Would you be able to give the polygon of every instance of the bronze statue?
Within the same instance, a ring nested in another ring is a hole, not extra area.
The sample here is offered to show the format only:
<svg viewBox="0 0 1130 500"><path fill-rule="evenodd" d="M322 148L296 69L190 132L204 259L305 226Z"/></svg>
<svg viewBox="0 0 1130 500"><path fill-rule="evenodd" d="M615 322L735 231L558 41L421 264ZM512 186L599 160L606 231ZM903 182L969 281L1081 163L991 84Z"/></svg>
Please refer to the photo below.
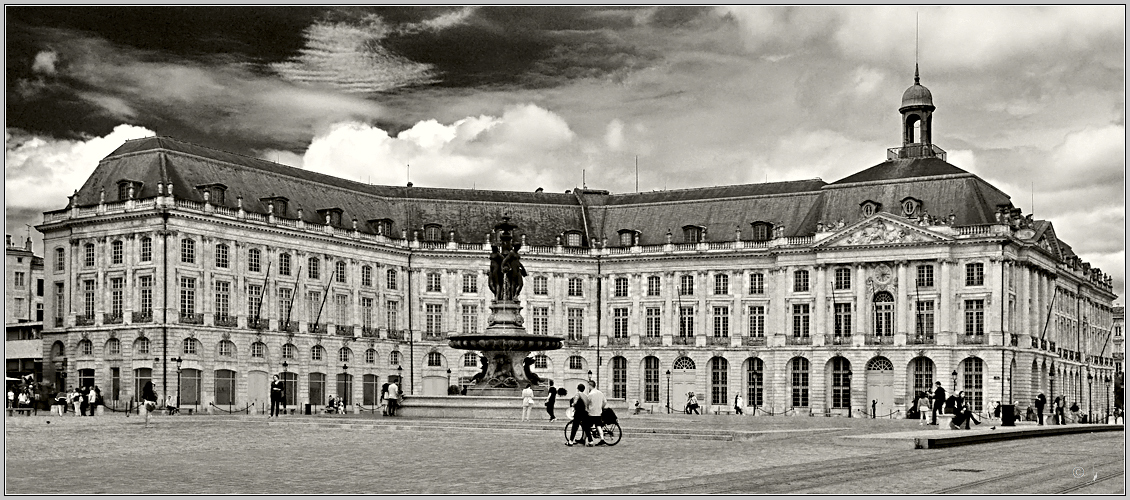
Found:
<svg viewBox="0 0 1130 500"><path fill-rule="evenodd" d="M517 227L509 223L509 218L504 218L503 222L494 228L499 231L500 245L491 245L490 266L488 278L488 286L497 301L515 301L523 288L523 279L527 274L521 262L518 252L521 247L521 243L514 243L511 231Z"/></svg>
<svg viewBox="0 0 1130 500"><path fill-rule="evenodd" d="M541 381L540 377L536 374L532 372L531 367L535 362L535 359L531 357L526 357L523 361L523 368L524 374L529 382L534 385L541 385Z"/></svg>
<svg viewBox="0 0 1130 500"><path fill-rule="evenodd" d="M471 383L476 383L482 380L486 376L488 369L489 365L489 361L486 356L480 355L481 371L475 375L471 379Z"/></svg>

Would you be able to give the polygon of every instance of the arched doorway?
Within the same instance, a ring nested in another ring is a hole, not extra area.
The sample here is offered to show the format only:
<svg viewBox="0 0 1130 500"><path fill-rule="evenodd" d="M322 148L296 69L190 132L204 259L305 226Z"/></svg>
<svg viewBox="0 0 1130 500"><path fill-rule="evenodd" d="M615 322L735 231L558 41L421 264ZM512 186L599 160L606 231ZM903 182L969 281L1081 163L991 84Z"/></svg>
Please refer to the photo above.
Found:
<svg viewBox="0 0 1130 500"><path fill-rule="evenodd" d="M974 357L970 357L962 360L962 385L960 389L965 392L965 401L970 407L971 411L977 413L984 411L984 395L983 391L984 377L984 363L981 359Z"/></svg>
<svg viewBox="0 0 1130 500"><path fill-rule="evenodd" d="M934 388L934 383L940 381L935 376L935 366L932 360L927 357L921 356L912 359L908 365L907 396L907 402L913 401L920 393L924 393L928 396L932 395Z"/></svg>
<svg viewBox="0 0 1130 500"><path fill-rule="evenodd" d="M715 357L710 360L711 380L711 385L710 404L715 405L732 406L732 403L729 399L728 388L728 363L726 359L721 357Z"/></svg>
<svg viewBox="0 0 1130 500"><path fill-rule="evenodd" d="M696 389L696 364L691 358L683 356L676 359L673 364L671 372L671 400L672 411L681 411L685 405L688 392L695 392L699 398L700 404L704 404L702 391Z"/></svg>
<svg viewBox="0 0 1130 500"><path fill-rule="evenodd" d="M254 405L255 408L261 411L268 411L270 400L270 388L267 371L253 370L248 372L247 377L247 387L246 402Z"/></svg>
<svg viewBox="0 0 1130 500"><path fill-rule="evenodd" d="M851 409L851 389L850 385L851 367L850 361L842 356L835 356L828 361L825 370L825 385L828 389L825 393L825 406L836 413L842 415Z"/></svg>
<svg viewBox="0 0 1130 500"><path fill-rule="evenodd" d="M894 378L893 363L885 357L874 357L866 365L867 398L866 407L869 412L873 401L875 405L875 417L887 416L894 408L893 399L893 382Z"/></svg>

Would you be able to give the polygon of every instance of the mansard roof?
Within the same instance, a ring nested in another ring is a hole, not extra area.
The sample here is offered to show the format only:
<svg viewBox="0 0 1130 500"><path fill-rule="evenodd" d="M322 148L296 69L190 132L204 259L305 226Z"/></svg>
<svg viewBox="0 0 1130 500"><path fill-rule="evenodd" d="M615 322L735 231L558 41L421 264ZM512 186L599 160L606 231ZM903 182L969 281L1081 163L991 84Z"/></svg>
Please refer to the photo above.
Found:
<svg viewBox="0 0 1130 500"><path fill-rule="evenodd" d="M898 159L886 161L832 183L836 185L864 182L903 179L949 175L971 174L937 157L924 157L920 158Z"/></svg>

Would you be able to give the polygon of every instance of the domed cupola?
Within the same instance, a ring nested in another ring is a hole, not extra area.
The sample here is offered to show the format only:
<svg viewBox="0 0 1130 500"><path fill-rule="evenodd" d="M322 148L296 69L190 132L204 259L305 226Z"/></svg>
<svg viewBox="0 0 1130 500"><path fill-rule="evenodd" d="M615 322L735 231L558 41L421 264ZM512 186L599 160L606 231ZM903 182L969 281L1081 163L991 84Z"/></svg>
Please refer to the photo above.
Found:
<svg viewBox="0 0 1130 500"><path fill-rule="evenodd" d="M932 94L928 89L920 84L918 65L916 63L914 80L914 84L905 91L902 97L902 104L898 111L902 114L903 128L903 141L904 147L910 145L931 145L931 131L932 113L935 109L932 100ZM918 125L917 135L915 125Z"/></svg>

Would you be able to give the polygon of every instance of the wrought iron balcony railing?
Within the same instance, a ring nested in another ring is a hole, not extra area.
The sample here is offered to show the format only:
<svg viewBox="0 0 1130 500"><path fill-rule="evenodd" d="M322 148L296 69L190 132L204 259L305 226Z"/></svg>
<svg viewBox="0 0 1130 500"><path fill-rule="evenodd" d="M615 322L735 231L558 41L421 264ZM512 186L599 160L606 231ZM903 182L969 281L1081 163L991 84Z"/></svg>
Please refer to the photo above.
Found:
<svg viewBox="0 0 1130 500"><path fill-rule="evenodd" d="M404 330L388 330L386 336L387 339L396 340L403 340L405 336Z"/></svg>
<svg viewBox="0 0 1130 500"><path fill-rule="evenodd" d="M851 345L851 337L843 335L827 334L825 337L825 345Z"/></svg>
<svg viewBox="0 0 1130 500"><path fill-rule="evenodd" d="M937 157L946 162L946 152L936 145L930 144L909 144L902 147L888 149L887 156L888 160L912 158L920 158Z"/></svg>
<svg viewBox="0 0 1130 500"><path fill-rule="evenodd" d="M957 343L963 345L985 344L985 335L969 335L959 334L957 337Z"/></svg>
<svg viewBox="0 0 1130 500"><path fill-rule="evenodd" d="M103 313L103 324L121 324L123 321L123 317L122 313Z"/></svg>
<svg viewBox="0 0 1130 500"><path fill-rule="evenodd" d="M908 338L909 343L917 345L933 345L936 343L934 334L915 334L913 335L909 335Z"/></svg>
<svg viewBox="0 0 1130 500"><path fill-rule="evenodd" d="M707 337L707 344L713 346L726 346L730 345L730 337L726 336L722 336L716 337L710 336L712 337Z"/></svg>
<svg viewBox="0 0 1130 500"><path fill-rule="evenodd" d="M376 329L370 326L363 326L361 329L362 337L379 337Z"/></svg>
<svg viewBox="0 0 1130 500"><path fill-rule="evenodd" d="M812 337L807 335L803 336L793 336L789 335L791 336L786 336L786 345L812 345Z"/></svg>
<svg viewBox="0 0 1130 500"><path fill-rule="evenodd" d="M889 345L893 344L893 336L871 335L865 335L865 345Z"/></svg>
<svg viewBox="0 0 1130 500"><path fill-rule="evenodd" d="M278 331L282 332L295 333L299 331L299 325L297 321L280 321L278 325Z"/></svg>
<svg viewBox="0 0 1130 500"><path fill-rule="evenodd" d="M152 311L133 311L131 317L133 323L149 323L153 321L153 316Z"/></svg>
<svg viewBox="0 0 1130 500"><path fill-rule="evenodd" d="M657 346L662 345L662 338L657 336L649 337L645 336L640 338L640 346Z"/></svg>
<svg viewBox="0 0 1130 500"><path fill-rule="evenodd" d="M756 336L754 337L744 337L742 342L744 346L766 346L766 338L763 336Z"/></svg>
<svg viewBox="0 0 1130 500"><path fill-rule="evenodd" d="M691 346L695 345L695 338L692 336L677 336L672 338L672 345L691 345Z"/></svg>
<svg viewBox="0 0 1130 500"><path fill-rule="evenodd" d="M425 340L436 341L440 341L446 339L447 337L446 333L442 332L428 332L426 331L422 333L422 339Z"/></svg>
<svg viewBox="0 0 1130 500"><path fill-rule="evenodd" d="M270 330L270 320L266 318L249 318L248 323L248 328L255 330Z"/></svg>
<svg viewBox="0 0 1130 500"><path fill-rule="evenodd" d="M308 333L327 333L328 329L326 324L308 324Z"/></svg>
<svg viewBox="0 0 1130 500"><path fill-rule="evenodd" d="M340 336L353 336L355 329L354 325L335 325L335 333Z"/></svg>
<svg viewBox="0 0 1130 500"><path fill-rule="evenodd" d="M75 320L75 326L87 326L94 325L95 319L93 315L76 315Z"/></svg>
<svg viewBox="0 0 1130 500"><path fill-rule="evenodd" d="M179 312L179 323L186 324L191 324L202 325L203 321L204 313L193 313Z"/></svg>
<svg viewBox="0 0 1130 500"><path fill-rule="evenodd" d="M564 345L575 346L583 346L588 345L588 336L583 336L577 337L569 336L564 339Z"/></svg>
<svg viewBox="0 0 1130 500"><path fill-rule="evenodd" d="M236 317L224 314L218 313L214 313L214 326L227 327L238 327L238 321Z"/></svg>
<svg viewBox="0 0 1130 500"><path fill-rule="evenodd" d="M622 346L629 345L630 341L628 337L608 337L608 345L617 345Z"/></svg>

